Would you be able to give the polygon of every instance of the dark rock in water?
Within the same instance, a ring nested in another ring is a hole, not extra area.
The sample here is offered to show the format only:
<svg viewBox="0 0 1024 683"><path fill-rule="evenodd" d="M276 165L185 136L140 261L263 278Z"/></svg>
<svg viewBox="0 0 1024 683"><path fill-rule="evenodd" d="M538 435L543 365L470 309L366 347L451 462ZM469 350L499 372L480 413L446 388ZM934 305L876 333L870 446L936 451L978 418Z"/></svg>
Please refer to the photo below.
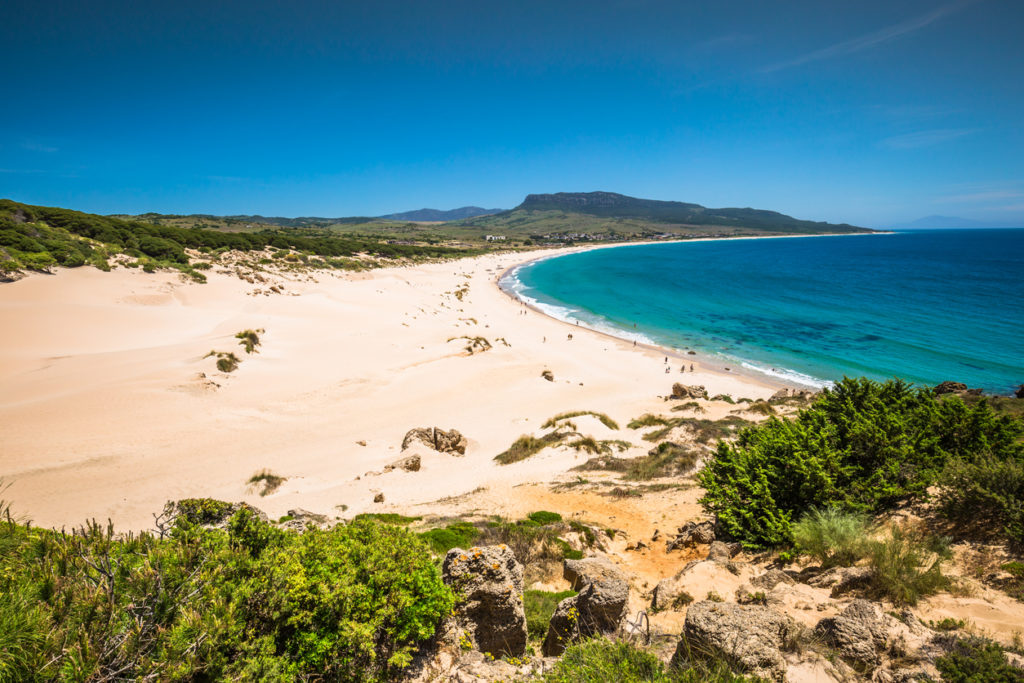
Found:
<svg viewBox="0 0 1024 683"><path fill-rule="evenodd" d="M454 548L447 553L443 562L442 575L444 581L460 597L455 616L466 631L477 649L497 657L506 656L519 657L525 652L527 641L527 629L523 599L523 568L507 545L473 547L468 550Z"/></svg>
<svg viewBox="0 0 1024 683"><path fill-rule="evenodd" d="M1018 398L1024 398L1024 384L1021 384L1018 388L1015 393L1015 397Z"/></svg>
<svg viewBox="0 0 1024 683"><path fill-rule="evenodd" d="M408 431L403 439L402 450L406 449L415 442L419 442L436 451L464 455L467 447L467 440L461 433L453 429L448 431L435 427L433 428L415 428Z"/></svg>
<svg viewBox="0 0 1024 683"><path fill-rule="evenodd" d="M950 381L945 381L935 386L935 394L940 395L951 393L964 392L968 390L967 385L963 383Z"/></svg>

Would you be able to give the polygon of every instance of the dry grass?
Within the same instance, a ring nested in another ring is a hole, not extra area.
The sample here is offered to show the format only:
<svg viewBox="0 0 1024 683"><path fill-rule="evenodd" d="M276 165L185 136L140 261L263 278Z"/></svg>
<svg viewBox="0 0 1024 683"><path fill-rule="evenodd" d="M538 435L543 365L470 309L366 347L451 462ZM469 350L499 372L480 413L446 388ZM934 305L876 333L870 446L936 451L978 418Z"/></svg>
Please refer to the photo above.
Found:
<svg viewBox="0 0 1024 683"><path fill-rule="evenodd" d="M267 469L263 469L252 476L248 481L250 490L255 490L261 486L263 488L258 492L261 497L267 496L277 490L286 480L286 478L273 473Z"/></svg>

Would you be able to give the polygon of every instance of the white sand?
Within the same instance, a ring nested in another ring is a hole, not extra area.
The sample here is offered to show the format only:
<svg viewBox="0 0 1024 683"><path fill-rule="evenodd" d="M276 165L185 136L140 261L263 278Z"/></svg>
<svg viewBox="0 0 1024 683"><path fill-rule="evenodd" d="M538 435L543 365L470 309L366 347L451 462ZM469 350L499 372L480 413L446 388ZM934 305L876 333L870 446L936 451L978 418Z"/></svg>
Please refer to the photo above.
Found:
<svg viewBox="0 0 1024 683"><path fill-rule="evenodd" d="M483 488L515 497L514 484L549 481L582 459L567 449L550 449L524 462L500 467L491 459L524 432L540 433L540 423L558 412L577 409L604 411L622 424L646 412L664 410L663 396L676 381L707 386L709 392L757 398L770 395L776 388L741 376L704 371L666 374L662 350L640 348L525 310L494 286L498 275L529 255L509 254L343 276L318 272L304 282L286 282L286 295L250 295L258 287L228 275L210 273L208 285L182 284L176 275L120 269L108 274L86 267L0 285L0 469L15 511L42 525L74 525L86 518L112 519L119 528L147 528L166 500L197 496L249 501L276 517L295 507L346 517L361 511L400 509ZM399 457L402 437L409 428L431 426L459 429L471 440L466 457L426 453L421 471L365 476ZM263 467L288 478L279 490L263 499L247 489L247 479ZM261 352L247 357L232 335L246 328L265 328ZM244 361L230 376L216 371L209 350L235 351ZM484 336L495 346L487 352L468 356L458 335ZM585 418L579 428L601 438L639 439L637 433L612 432ZM461 302L451 293L467 282L470 289ZM540 378L546 368L556 375L553 383ZM371 502L378 491L385 494L385 505Z"/></svg>

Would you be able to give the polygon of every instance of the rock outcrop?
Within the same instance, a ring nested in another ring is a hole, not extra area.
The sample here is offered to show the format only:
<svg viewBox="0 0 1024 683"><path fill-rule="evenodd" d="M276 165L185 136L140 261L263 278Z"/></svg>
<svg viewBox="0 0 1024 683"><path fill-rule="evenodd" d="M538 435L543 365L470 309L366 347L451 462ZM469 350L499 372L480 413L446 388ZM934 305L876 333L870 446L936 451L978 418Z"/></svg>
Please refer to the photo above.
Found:
<svg viewBox="0 0 1024 683"><path fill-rule="evenodd" d="M831 597L836 597L842 594L867 585L873 577L873 570L869 567L834 567L808 580L808 585L818 588L831 588Z"/></svg>
<svg viewBox="0 0 1024 683"><path fill-rule="evenodd" d="M966 392L968 389L967 385L963 383L951 381L945 381L935 386L935 393L939 395L962 392Z"/></svg>
<svg viewBox="0 0 1024 683"><path fill-rule="evenodd" d="M559 656L571 642L601 634L610 634L617 631L625 614L629 591L625 575L609 561L598 558L587 558L583 560L565 560L563 574L575 586L579 586L577 595L563 600L559 603L550 621L548 630L542 649L544 656Z"/></svg>
<svg viewBox="0 0 1024 683"><path fill-rule="evenodd" d="M689 521L678 529L675 537L666 542L666 551L670 552L677 549L693 547L699 544L710 544L716 540L714 523L710 521L697 522Z"/></svg>
<svg viewBox="0 0 1024 683"><path fill-rule="evenodd" d="M508 656L519 657L526 651L527 631L523 599L523 568L506 545L450 550L445 557L442 569L443 580L461 599L456 609L456 620L476 648L495 657Z"/></svg>
<svg viewBox="0 0 1024 683"><path fill-rule="evenodd" d="M936 634L922 624L909 610L905 610L898 619L885 612L879 604L859 599L854 601L836 617L822 619L815 628L815 633L827 644L835 648L843 659L859 670L871 670L886 664L889 669L901 669L908 674L909 664L914 662L925 663L919 673L928 674L927 664L942 653L942 647L936 643ZM890 671L876 672L875 679L891 680Z"/></svg>
<svg viewBox="0 0 1024 683"><path fill-rule="evenodd" d="M611 581L619 581L626 582L627 578L623 571L609 560L603 557L593 557L577 560L565 560L563 564L563 576L570 584L572 590L579 591L583 589L586 584Z"/></svg>
<svg viewBox="0 0 1024 683"><path fill-rule="evenodd" d="M795 623L789 618L769 608L761 606L748 606L707 601L701 601L690 606L685 619L684 636L677 647L675 657L681 659L689 659L712 653L724 658L737 668L752 675L780 682L785 680L786 662L783 653L796 631Z"/></svg>
<svg viewBox="0 0 1024 683"><path fill-rule="evenodd" d="M1015 397L1019 399L1024 399L1024 384L1020 384L1015 393Z"/></svg>
<svg viewBox="0 0 1024 683"><path fill-rule="evenodd" d="M421 468L421 456L417 454L403 457L384 467L384 473L398 469L409 472L418 472Z"/></svg>
<svg viewBox="0 0 1024 683"><path fill-rule="evenodd" d="M723 563L728 563L740 552L741 548L740 544L736 543L726 543L719 541L713 541L710 546L706 559L714 562Z"/></svg>
<svg viewBox="0 0 1024 683"><path fill-rule="evenodd" d="M402 450L406 450L413 444L419 442L436 451L455 454L464 455L468 444L466 439L461 433L454 429L446 431L437 427L431 428L415 428L408 431L403 439Z"/></svg>
<svg viewBox="0 0 1024 683"><path fill-rule="evenodd" d="M707 389L703 386L691 386L678 383L674 383L672 387L672 392L669 398L676 399L708 399Z"/></svg>

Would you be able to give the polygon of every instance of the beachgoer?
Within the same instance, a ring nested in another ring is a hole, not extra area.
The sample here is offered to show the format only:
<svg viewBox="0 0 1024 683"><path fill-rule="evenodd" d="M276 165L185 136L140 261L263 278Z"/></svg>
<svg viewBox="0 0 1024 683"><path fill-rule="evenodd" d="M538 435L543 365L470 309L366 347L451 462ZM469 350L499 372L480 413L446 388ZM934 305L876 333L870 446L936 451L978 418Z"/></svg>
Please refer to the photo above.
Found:
<svg viewBox="0 0 1024 683"><path fill-rule="evenodd" d="M692 363L690 366L690 371L692 372L694 371L694 367Z"/></svg>

